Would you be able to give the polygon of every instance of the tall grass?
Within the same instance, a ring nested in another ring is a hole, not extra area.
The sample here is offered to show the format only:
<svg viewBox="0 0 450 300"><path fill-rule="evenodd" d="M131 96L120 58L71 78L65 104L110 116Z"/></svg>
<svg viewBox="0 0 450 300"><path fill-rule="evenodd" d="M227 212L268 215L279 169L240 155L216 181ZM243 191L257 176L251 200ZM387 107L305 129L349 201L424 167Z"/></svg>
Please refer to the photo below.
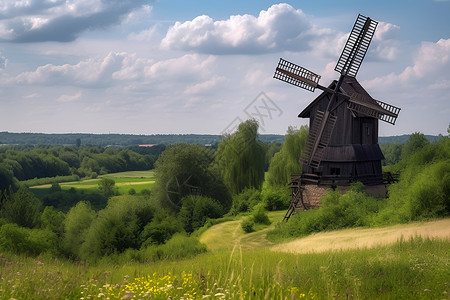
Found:
<svg viewBox="0 0 450 300"><path fill-rule="evenodd" d="M237 246L233 250L202 254L191 259L174 261L168 260L152 264L141 264L131 263L117 266L106 262L95 265L86 265L57 260L46 256L33 259L4 254L0 256L0 299L43 299L136 298L140 292L140 298L165 299L180 299L184 298L201 299L208 295L213 299L346 299L351 298L362 299L417 299L422 298L437 299L448 298L449 292L450 264L449 260L450 246L449 241L423 239L418 237L407 241L402 240L394 245L370 249L298 255L272 252L268 250L243 251Z"/></svg>

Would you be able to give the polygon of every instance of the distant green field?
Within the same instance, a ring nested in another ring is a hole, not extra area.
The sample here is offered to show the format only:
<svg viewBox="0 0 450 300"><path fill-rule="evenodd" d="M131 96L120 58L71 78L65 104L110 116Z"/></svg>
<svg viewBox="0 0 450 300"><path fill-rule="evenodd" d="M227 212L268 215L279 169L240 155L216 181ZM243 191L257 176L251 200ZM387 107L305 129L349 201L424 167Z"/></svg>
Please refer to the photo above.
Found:
<svg viewBox="0 0 450 300"><path fill-rule="evenodd" d="M116 184L114 185L117 187L120 194L127 194L132 187L139 194L143 189L151 190L155 182L154 171L152 170L147 171L132 171L108 174L100 176L98 179L91 179L79 181L72 182L60 183L60 185L63 190L67 190L71 188L87 190L94 190L98 188L98 184L102 178L110 178L114 180ZM30 188L37 189L49 189L52 185L43 185L39 186L35 186Z"/></svg>

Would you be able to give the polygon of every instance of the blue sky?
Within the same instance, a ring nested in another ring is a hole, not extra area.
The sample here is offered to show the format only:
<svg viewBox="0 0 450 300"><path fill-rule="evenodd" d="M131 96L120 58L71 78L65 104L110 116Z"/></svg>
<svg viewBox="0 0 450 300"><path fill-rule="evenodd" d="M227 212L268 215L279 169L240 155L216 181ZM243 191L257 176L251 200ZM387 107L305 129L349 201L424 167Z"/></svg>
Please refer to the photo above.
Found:
<svg viewBox="0 0 450 300"><path fill-rule="evenodd" d="M445 134L450 121L450 1L419 0L381 1L292 1L284 2L262 1L161 0L157 1L133 0L49 0L11 1L0 2L0 131L58 133L113 133L136 134L181 133L219 134L233 130L238 122L254 116L261 124L261 133L284 134L289 126L307 125L308 120L297 118L298 113L320 94L302 90L271 78L280 57L309 69L322 76L320 84L327 85L339 76L334 67L358 14L368 16L380 22L357 78L372 97L402 108L396 126L380 123L380 136L407 134L418 131L428 134Z"/></svg>

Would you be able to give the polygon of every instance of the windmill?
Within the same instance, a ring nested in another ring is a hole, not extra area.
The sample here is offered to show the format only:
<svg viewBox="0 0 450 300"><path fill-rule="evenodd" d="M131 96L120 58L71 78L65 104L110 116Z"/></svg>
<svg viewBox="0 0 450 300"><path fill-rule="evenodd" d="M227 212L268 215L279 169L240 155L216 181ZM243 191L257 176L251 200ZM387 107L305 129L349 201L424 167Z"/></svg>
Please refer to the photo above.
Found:
<svg viewBox="0 0 450 300"><path fill-rule="evenodd" d="M292 195L291 207L285 218L290 216L299 203L303 208L307 208L303 200L303 192L305 183L310 183L335 186L348 184L353 181L358 180L376 185L380 183L382 154L377 143L378 129L378 120L395 125L400 108L391 105L372 98L362 87L355 78L368 49L378 23L372 19L359 14L348 39L336 65L335 70L340 73L340 78L327 87L318 84L321 76L307 69L287 61L281 58L273 77L312 92L317 88L323 91L321 95L308 106L298 117L310 117L310 131L306 146L302 154L303 170L301 176L293 174L291 183ZM372 163L373 172L366 171L368 162Z"/></svg>

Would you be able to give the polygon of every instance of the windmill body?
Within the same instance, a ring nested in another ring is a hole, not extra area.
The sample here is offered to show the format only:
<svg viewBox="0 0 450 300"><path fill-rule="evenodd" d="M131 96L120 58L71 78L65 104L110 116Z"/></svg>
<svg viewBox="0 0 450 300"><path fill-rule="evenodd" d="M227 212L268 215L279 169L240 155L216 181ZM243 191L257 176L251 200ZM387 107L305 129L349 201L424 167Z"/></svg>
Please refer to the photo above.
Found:
<svg viewBox="0 0 450 300"><path fill-rule="evenodd" d="M308 139L301 158L303 165L303 174L291 174L291 205L285 217L286 220L298 208L305 209L316 206L320 202L320 198L328 188L335 188L339 186L349 186L352 182L359 181L365 185L368 193L377 196L382 196L386 194L381 167L381 161L384 157L378 144L378 120L384 121L394 125L400 109L391 105L372 98L357 81L355 77L365 56L378 23L370 18L359 15L335 68L340 74L339 79L334 81L327 87L321 86L319 82L321 76L309 70L282 59L280 59L273 77L312 92L317 88L324 91L300 113L299 117L310 119L310 127Z"/></svg>
<svg viewBox="0 0 450 300"><path fill-rule="evenodd" d="M333 185L348 185L354 181L360 181L367 185L373 185L382 184L381 160L384 159L383 155L378 144L378 118L371 117L351 110L345 105L340 105L334 112L336 119L333 130L330 137L329 144L324 148L322 157L319 167L313 167L304 163L303 169L303 173L318 176L317 181L322 184ZM329 93L323 92L300 113L298 117L310 119L310 128L312 128L318 112L325 110L332 98ZM373 105L378 105L363 88L354 77L345 76L340 88L342 93L345 95L357 93L364 96L363 100ZM334 88L337 82L335 81L329 86L330 90Z"/></svg>

